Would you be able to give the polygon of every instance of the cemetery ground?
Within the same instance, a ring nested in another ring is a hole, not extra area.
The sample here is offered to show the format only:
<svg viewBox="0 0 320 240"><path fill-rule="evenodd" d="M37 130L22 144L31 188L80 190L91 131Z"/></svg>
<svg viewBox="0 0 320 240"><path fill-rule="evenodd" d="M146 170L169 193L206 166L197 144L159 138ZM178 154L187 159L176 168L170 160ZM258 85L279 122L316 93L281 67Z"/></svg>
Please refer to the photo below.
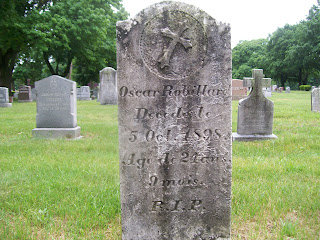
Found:
<svg viewBox="0 0 320 240"><path fill-rule="evenodd" d="M82 139L73 141L63 140L40 140L32 139L31 133L36 123L36 103L19 103L15 101L12 108L0 109L0 239L121 239L119 178L117 106L101 105L95 101L78 101L78 124L81 128ZM291 93L273 93L270 99L274 101L274 122L273 133L278 136L277 140L246 142L233 142L232 205L232 239L320 239L320 113L311 112L310 101L310 92L291 91ZM233 133L237 128L237 111L238 101L233 101Z"/></svg>

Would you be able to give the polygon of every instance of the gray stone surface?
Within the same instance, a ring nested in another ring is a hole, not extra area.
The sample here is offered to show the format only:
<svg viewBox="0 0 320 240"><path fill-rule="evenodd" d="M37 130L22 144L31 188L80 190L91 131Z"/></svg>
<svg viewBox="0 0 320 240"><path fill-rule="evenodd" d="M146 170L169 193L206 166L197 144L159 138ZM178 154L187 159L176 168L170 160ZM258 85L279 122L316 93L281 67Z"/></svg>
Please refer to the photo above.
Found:
<svg viewBox="0 0 320 240"><path fill-rule="evenodd" d="M12 103L9 103L9 95L8 88L4 87L0 87L0 107L3 108L12 107Z"/></svg>
<svg viewBox="0 0 320 240"><path fill-rule="evenodd" d="M291 90L290 87L286 87L286 93L290 93Z"/></svg>
<svg viewBox="0 0 320 240"><path fill-rule="evenodd" d="M264 96L268 98L268 97L272 97L272 94L271 87L263 87L262 89Z"/></svg>
<svg viewBox="0 0 320 240"><path fill-rule="evenodd" d="M30 86L22 85L21 87L20 85L18 97L18 102L32 102L31 92L31 88Z"/></svg>
<svg viewBox="0 0 320 240"><path fill-rule="evenodd" d="M39 81L35 82L35 93L37 98L37 102L36 129L33 129L33 137L45 137L52 138L56 137L63 138L76 138L80 136L80 129L77 125L77 120L76 89L76 82L55 75L46 78Z"/></svg>
<svg viewBox="0 0 320 240"><path fill-rule="evenodd" d="M215 20L204 12L190 5L176 2L161 2L143 10L131 20L117 23L117 58L119 137L121 207L122 211L122 240L141 239L172 239L176 240L201 239L230 239L231 165L231 60L230 27Z"/></svg>
<svg viewBox="0 0 320 240"><path fill-rule="evenodd" d="M32 101L36 101L36 97L35 88L32 88L31 91L31 95Z"/></svg>
<svg viewBox="0 0 320 240"><path fill-rule="evenodd" d="M311 110L315 112L320 112L320 88L314 88L311 93Z"/></svg>
<svg viewBox="0 0 320 240"><path fill-rule="evenodd" d="M116 70L110 67L106 67L100 71L100 92L99 96L101 105L112 104L117 104L118 99L117 98L117 85L116 74Z"/></svg>
<svg viewBox="0 0 320 240"><path fill-rule="evenodd" d="M88 86L82 86L79 88L77 88L77 100L91 100L90 95L90 87Z"/></svg>
<svg viewBox="0 0 320 240"><path fill-rule="evenodd" d="M254 78L246 78L247 85L251 85L253 89L248 97L239 101L238 109L238 113L237 132L233 134L233 140L246 141L261 140L273 138L278 138L272 133L273 123L273 116L274 106L273 102L265 97L262 91L262 87L269 86L272 79L267 78L263 78L263 69L254 69L252 72Z"/></svg>

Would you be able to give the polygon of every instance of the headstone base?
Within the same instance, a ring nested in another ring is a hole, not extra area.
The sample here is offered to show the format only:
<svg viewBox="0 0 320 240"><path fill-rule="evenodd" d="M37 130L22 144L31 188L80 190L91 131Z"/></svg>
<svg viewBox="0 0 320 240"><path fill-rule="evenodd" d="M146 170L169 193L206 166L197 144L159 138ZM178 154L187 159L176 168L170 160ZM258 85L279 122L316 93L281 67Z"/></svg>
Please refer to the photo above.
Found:
<svg viewBox="0 0 320 240"><path fill-rule="evenodd" d="M249 141L262 140L275 139L279 138L277 136L273 134L269 135L260 135L256 134L252 135L241 135L237 133L233 133L232 136L233 141Z"/></svg>
<svg viewBox="0 0 320 240"><path fill-rule="evenodd" d="M12 107L12 103L0 103L0 108L3 108Z"/></svg>
<svg viewBox="0 0 320 240"><path fill-rule="evenodd" d="M80 127L78 126L74 128L36 128L32 130L32 134L33 138L53 139L60 139L58 138L73 140L79 139L81 138L80 133Z"/></svg>
<svg viewBox="0 0 320 240"><path fill-rule="evenodd" d="M25 102L32 102L34 100L31 99L29 100L19 100L17 101L22 103Z"/></svg>

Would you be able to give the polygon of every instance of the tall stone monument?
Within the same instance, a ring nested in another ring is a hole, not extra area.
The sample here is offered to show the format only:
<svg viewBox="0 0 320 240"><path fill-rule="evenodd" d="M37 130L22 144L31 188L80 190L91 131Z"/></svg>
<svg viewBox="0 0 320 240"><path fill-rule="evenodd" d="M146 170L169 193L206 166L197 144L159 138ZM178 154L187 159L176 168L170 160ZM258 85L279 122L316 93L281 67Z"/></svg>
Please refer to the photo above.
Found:
<svg viewBox="0 0 320 240"><path fill-rule="evenodd" d="M119 138L121 207L122 211L122 240L141 239L173 239L177 240L198 239L230 239L231 167L232 144L231 121L231 60L230 27L217 21L201 10L185 3L168 1L153 5L142 11L130 21L117 22L117 61Z"/></svg>
<svg viewBox="0 0 320 240"><path fill-rule="evenodd" d="M100 92L99 96L101 105L112 104L117 104L118 99L117 98L117 89L116 70L110 67L105 67L107 68L102 69L99 74L100 76Z"/></svg>
<svg viewBox="0 0 320 240"><path fill-rule="evenodd" d="M9 103L9 95L8 88L4 87L0 87L0 108L3 108L12 107L12 103Z"/></svg>
<svg viewBox="0 0 320 240"><path fill-rule="evenodd" d="M311 110L315 112L320 112L320 88L314 88L311 93Z"/></svg>
<svg viewBox="0 0 320 240"><path fill-rule="evenodd" d="M76 86L75 82L59 76L54 75L36 82L35 83L35 92L37 100L36 128L32 130L33 138L55 138L76 139L80 138L80 128L77 124Z"/></svg>
<svg viewBox="0 0 320 240"><path fill-rule="evenodd" d="M252 88L252 90L247 98L243 99L239 101L238 110L237 133L233 133L233 140L242 141L246 141L261 140L277 138L277 136L272 133L273 125L273 121L274 103L270 100L265 97L262 91L262 87L269 86L271 81L271 78L263 78L263 69L253 69L252 72L253 78L244 78L245 85Z"/></svg>

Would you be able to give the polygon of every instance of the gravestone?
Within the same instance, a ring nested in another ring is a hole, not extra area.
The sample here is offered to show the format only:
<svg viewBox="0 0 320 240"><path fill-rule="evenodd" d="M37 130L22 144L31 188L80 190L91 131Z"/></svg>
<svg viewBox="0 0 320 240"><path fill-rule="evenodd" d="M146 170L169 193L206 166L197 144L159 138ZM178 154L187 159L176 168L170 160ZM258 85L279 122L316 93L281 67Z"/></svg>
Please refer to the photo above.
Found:
<svg viewBox="0 0 320 240"><path fill-rule="evenodd" d="M265 97L272 97L272 94L271 87L264 87L263 86L262 91Z"/></svg>
<svg viewBox="0 0 320 240"><path fill-rule="evenodd" d="M82 86L79 88L77 88L77 100L91 100L90 95L90 87L88 86Z"/></svg>
<svg viewBox="0 0 320 240"><path fill-rule="evenodd" d="M290 93L291 90L289 86L287 87L286 88L286 93Z"/></svg>
<svg viewBox="0 0 320 240"><path fill-rule="evenodd" d="M31 97L32 101L36 101L36 99L35 88L32 88L31 91Z"/></svg>
<svg viewBox="0 0 320 240"><path fill-rule="evenodd" d="M37 101L36 128L31 131L34 138L57 138L76 139L80 138L80 128L77 124L77 116L76 93L76 84L75 82L59 76L54 75L36 82L35 83L35 90Z"/></svg>
<svg viewBox="0 0 320 240"><path fill-rule="evenodd" d="M107 68L102 69L99 74L100 76L100 92L99 96L100 102L101 105L112 104L117 104L118 99L117 98L117 89L116 74L116 70L110 67L105 67Z"/></svg>
<svg viewBox="0 0 320 240"><path fill-rule="evenodd" d="M246 141L261 140L277 138L272 132L273 124L273 116L274 106L273 102L265 97L262 91L262 87L270 85L271 79L269 78L263 78L263 69L254 69L252 72L253 78L245 78L245 85L250 86L253 88L248 97L239 101L238 110L237 133L233 133L233 140L242 141Z"/></svg>
<svg viewBox="0 0 320 240"><path fill-rule="evenodd" d="M280 87L276 90L278 90L278 92L282 93L283 89L283 87Z"/></svg>
<svg viewBox="0 0 320 240"><path fill-rule="evenodd" d="M311 93L311 110L315 112L320 112L320 88L314 88Z"/></svg>
<svg viewBox="0 0 320 240"><path fill-rule="evenodd" d="M117 23L117 62L120 175L122 234L122 240L137 239L173 239L177 240L196 239L230 239L231 165L231 60L230 27L215 20L204 12L193 6L179 2L168 1L152 5L130 20Z"/></svg>
<svg viewBox="0 0 320 240"><path fill-rule="evenodd" d="M247 97L247 87L244 87L243 84L243 80L233 79L232 80L232 100L239 100L243 98Z"/></svg>
<svg viewBox="0 0 320 240"><path fill-rule="evenodd" d="M277 91L277 85L272 85L272 90L273 92Z"/></svg>
<svg viewBox="0 0 320 240"><path fill-rule="evenodd" d="M8 88L4 87L0 87L0 108L3 108L12 107L12 103L9 102L9 95Z"/></svg>
<svg viewBox="0 0 320 240"><path fill-rule="evenodd" d="M311 87L311 91L317 87L313 86Z"/></svg>
<svg viewBox="0 0 320 240"><path fill-rule="evenodd" d="M31 88L30 86L22 85L21 87L20 85L18 97L18 102L32 102L31 92Z"/></svg>

